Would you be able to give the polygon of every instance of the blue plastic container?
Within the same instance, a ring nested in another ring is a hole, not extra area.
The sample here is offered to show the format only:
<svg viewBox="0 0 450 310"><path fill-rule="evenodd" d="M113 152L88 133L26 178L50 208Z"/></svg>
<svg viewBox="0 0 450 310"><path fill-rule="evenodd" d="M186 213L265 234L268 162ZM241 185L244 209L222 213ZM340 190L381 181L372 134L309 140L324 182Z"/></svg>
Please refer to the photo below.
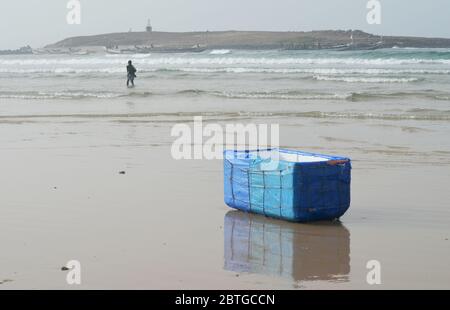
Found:
<svg viewBox="0 0 450 310"><path fill-rule="evenodd" d="M303 222L338 219L350 208L351 162L349 158L324 155L281 149L267 149L269 150L245 151L228 150L224 152L224 191L225 203L232 208L244 211L296 222Z"/></svg>

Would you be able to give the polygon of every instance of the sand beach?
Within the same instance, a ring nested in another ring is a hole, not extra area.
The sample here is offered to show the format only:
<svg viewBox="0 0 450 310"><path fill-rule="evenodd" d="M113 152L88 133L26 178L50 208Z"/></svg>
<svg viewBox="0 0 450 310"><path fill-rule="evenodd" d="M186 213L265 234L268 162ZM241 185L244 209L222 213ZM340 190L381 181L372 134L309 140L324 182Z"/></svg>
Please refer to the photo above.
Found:
<svg viewBox="0 0 450 310"><path fill-rule="evenodd" d="M0 246L0 289L397 289L450 289L450 217L448 185L450 181L450 67L448 50L387 49L374 52L228 51L173 55L41 55L0 57L0 157L3 164L0 175ZM347 156L353 159L351 208L339 223L294 224L230 210L223 202L223 164L221 160L174 160L171 155L171 130L176 123L191 124L195 116L203 116L204 122L222 125L233 123L280 124L280 146L306 151ZM61 267L71 260L79 260L82 267L82 286L69 286ZM379 260L382 268L382 286L370 286L366 280L369 260ZM124 69L128 58L133 59L138 71L135 89L126 89Z"/></svg>

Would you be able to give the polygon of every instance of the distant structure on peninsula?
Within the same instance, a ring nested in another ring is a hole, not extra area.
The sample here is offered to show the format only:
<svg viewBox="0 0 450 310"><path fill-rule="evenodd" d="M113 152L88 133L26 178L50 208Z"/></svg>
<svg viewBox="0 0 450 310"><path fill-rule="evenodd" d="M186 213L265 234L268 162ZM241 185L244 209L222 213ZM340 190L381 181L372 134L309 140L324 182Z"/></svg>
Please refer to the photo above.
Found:
<svg viewBox="0 0 450 310"><path fill-rule="evenodd" d="M146 28L146 32L152 32L153 30L151 23L151 21L149 18L147 24Z"/></svg>

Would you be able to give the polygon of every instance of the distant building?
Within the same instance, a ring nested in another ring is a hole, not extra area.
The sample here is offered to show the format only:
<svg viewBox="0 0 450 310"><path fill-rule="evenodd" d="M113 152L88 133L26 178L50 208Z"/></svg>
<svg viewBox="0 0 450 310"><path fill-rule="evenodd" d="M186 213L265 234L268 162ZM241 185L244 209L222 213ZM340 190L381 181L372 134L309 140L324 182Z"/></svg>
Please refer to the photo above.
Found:
<svg viewBox="0 0 450 310"><path fill-rule="evenodd" d="M152 28L150 19L149 18L148 23L146 27L146 32L152 32L153 29Z"/></svg>

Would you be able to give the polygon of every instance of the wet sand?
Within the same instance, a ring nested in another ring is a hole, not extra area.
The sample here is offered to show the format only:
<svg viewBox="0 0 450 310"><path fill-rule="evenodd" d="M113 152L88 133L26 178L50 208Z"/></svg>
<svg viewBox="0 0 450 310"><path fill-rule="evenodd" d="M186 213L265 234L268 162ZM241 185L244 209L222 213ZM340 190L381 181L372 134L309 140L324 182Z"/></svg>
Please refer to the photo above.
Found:
<svg viewBox="0 0 450 310"><path fill-rule="evenodd" d="M121 116L85 117L75 116L18 118L1 118L0 154L3 164L0 175L1 214L0 219L0 289L289 289L293 288L348 289L450 289L450 283L450 218L449 201L450 165L447 123L398 121L323 119L290 117L275 119L252 118L256 122L280 122L282 145L308 151L347 155L354 159L351 209L338 223L294 224L231 211L223 203L222 161L199 160L174 161L170 155L170 130L174 122L151 116L132 117L133 113L145 112L141 107L126 103L111 108L110 113L117 113L119 108L129 113ZM81 261L82 286L67 286L61 267L73 259ZM366 263L373 259L380 260L382 268L382 286L369 286L366 282ZM103 109L90 102L83 109ZM55 114L56 109L48 108L42 114ZM226 109L233 110L233 102Z"/></svg>

